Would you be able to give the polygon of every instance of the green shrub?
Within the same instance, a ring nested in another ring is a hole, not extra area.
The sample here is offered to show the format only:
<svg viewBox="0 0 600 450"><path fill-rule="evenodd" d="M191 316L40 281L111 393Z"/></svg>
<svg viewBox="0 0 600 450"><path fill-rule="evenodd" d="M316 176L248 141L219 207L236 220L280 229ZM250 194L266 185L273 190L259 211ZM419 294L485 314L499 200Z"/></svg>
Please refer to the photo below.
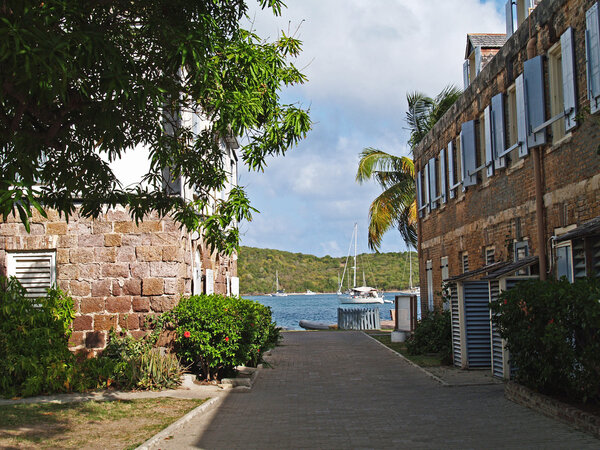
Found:
<svg viewBox="0 0 600 450"><path fill-rule="evenodd" d="M493 321L497 324L501 336L506 339L512 365L517 368L516 379L521 383L540 392L565 394L574 399L600 401L600 279L577 280L571 284L564 278L560 280L522 282L512 289L502 293L498 300L492 303Z"/></svg>
<svg viewBox="0 0 600 450"><path fill-rule="evenodd" d="M413 334L407 339L406 344L408 353L412 355L418 355L430 353L440 353L442 357L442 362L446 364L451 364L452 360L451 333L451 324L450 311L440 311L436 310L432 312L425 311L419 321Z"/></svg>
<svg viewBox="0 0 600 450"><path fill-rule="evenodd" d="M199 371L206 380L219 378L231 372L236 365L255 364L261 361L263 352L274 347L279 339L279 330L271 320L271 309L258 303L244 299L213 294L194 296L182 299L172 312L165 313L165 320L171 320L176 329L176 337L175 341L177 354L185 364L189 364L193 371Z"/></svg>
<svg viewBox="0 0 600 450"><path fill-rule="evenodd" d="M181 379L184 369L175 355L155 347L162 328L162 320L154 325L154 331L139 339L135 339L125 331L118 333L113 330L110 331L108 343L98 360L105 360L107 366L112 366L112 370L107 381L108 385L122 389L169 389L174 388L181 384ZM100 371L99 375L102 380L104 374Z"/></svg>
<svg viewBox="0 0 600 450"><path fill-rule="evenodd" d="M73 300L58 289L50 289L47 296L35 300L25 296L26 291L15 278L0 278L0 356L0 392L6 396L29 396L44 393L69 391L76 378L74 369L75 359L73 355L68 349L68 341L70 334L70 326L74 317Z"/></svg>
<svg viewBox="0 0 600 450"><path fill-rule="evenodd" d="M25 296L26 292L16 278L0 278L0 356L0 394L7 397L46 394L74 391L81 392L97 388L114 387L124 389L149 389L172 388L179 384L183 370L175 355L162 353L153 348L160 330L138 341L127 334L120 336L111 331L108 347L101 357L79 360L67 347L74 315L73 300L58 289L49 289L46 297L32 299Z"/></svg>

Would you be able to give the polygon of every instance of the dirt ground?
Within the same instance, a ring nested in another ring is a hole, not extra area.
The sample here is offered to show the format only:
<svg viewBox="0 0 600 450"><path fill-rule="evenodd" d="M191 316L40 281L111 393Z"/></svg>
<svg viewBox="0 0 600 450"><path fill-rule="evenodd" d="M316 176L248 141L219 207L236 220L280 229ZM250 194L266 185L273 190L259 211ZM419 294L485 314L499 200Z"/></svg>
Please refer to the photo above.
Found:
<svg viewBox="0 0 600 450"><path fill-rule="evenodd" d="M122 400L101 402L94 401L62 404L30 404L4 405L0 410L0 448L5 449L36 448L127 449L136 447L205 401L196 399L152 398L148 399Z"/></svg>

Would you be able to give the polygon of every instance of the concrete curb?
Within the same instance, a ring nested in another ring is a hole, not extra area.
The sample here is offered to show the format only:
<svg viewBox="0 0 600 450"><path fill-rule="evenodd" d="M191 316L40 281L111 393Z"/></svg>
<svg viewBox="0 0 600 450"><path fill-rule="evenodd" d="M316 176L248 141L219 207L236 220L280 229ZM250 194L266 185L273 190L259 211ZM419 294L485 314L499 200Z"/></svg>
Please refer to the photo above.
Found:
<svg viewBox="0 0 600 450"><path fill-rule="evenodd" d="M367 336L378 344L385 348L389 351L393 353L402 359L407 363L412 366L418 369L432 379L444 386L450 387L451 385L437 376L428 371L427 370L411 361L403 355L390 348L373 337L368 334L363 332L363 334Z"/></svg>
<svg viewBox="0 0 600 450"><path fill-rule="evenodd" d="M162 440L174 434L178 430L198 415L203 413L217 406L222 400L223 396L215 397L208 400L173 423L136 448L136 450L147 450L151 447L157 444Z"/></svg>
<svg viewBox="0 0 600 450"><path fill-rule="evenodd" d="M511 381L505 384L505 397L509 400L533 410L553 419L560 421L580 430L588 433L600 439L600 417L581 410L575 407L534 391L513 381Z"/></svg>

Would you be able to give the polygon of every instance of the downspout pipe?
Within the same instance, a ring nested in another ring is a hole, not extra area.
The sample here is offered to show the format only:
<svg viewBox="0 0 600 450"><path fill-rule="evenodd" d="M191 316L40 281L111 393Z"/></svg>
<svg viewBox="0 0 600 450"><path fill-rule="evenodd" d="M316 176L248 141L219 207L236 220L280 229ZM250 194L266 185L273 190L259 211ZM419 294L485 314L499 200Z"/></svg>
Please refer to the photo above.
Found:
<svg viewBox="0 0 600 450"><path fill-rule="evenodd" d="M538 253L539 264L540 280L544 281L547 279L546 248L544 218L544 203L543 199L544 191L542 172L542 146L537 146L532 149L535 190L536 218L536 241ZM536 55L536 46L537 40L532 31L531 13L528 18L529 32L529 39L527 45L527 59L533 59Z"/></svg>

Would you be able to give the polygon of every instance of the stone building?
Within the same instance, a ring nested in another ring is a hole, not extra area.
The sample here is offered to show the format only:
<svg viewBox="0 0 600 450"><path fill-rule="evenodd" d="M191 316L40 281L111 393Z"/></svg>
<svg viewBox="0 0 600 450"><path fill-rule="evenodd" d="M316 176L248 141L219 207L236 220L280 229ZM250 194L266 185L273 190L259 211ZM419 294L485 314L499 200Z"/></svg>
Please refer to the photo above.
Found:
<svg viewBox="0 0 600 450"><path fill-rule="evenodd" d="M175 306L182 295L217 293L239 295L239 280L237 276L237 255L228 256L210 252L197 232L189 233L171 218L150 214L136 226L126 208L109 208L96 219L88 219L75 214L67 222L54 211L47 211L47 219L34 211L29 234L18 218L12 217L0 226L0 274L18 277L31 298L43 294L48 287L55 284L74 298L76 312L70 344L73 350L86 351L94 354L105 346L109 329L129 330L135 338L144 334L146 316L163 313ZM215 193L215 197L223 199L237 182L236 139L222 141L228 178L224 191ZM169 182L171 191L189 200L195 191L184 180L178 179Z"/></svg>
<svg viewBox="0 0 600 450"><path fill-rule="evenodd" d="M600 275L600 38L599 3L591 0L545 0L530 3L525 17L523 1L517 3L520 26L513 32L514 2L507 2L507 28L509 38L469 84L460 98L414 150L418 204L418 243L423 308L442 307L442 280L451 281L451 302L455 351L468 340L467 317L469 290L479 281L479 297L486 302L507 286L507 278L565 276L571 280L588 275ZM483 353L490 351L488 304L480 312L480 319L488 323L487 341L481 343ZM473 45L473 35L469 35L467 48ZM477 365L466 363L463 357L462 367Z"/></svg>

